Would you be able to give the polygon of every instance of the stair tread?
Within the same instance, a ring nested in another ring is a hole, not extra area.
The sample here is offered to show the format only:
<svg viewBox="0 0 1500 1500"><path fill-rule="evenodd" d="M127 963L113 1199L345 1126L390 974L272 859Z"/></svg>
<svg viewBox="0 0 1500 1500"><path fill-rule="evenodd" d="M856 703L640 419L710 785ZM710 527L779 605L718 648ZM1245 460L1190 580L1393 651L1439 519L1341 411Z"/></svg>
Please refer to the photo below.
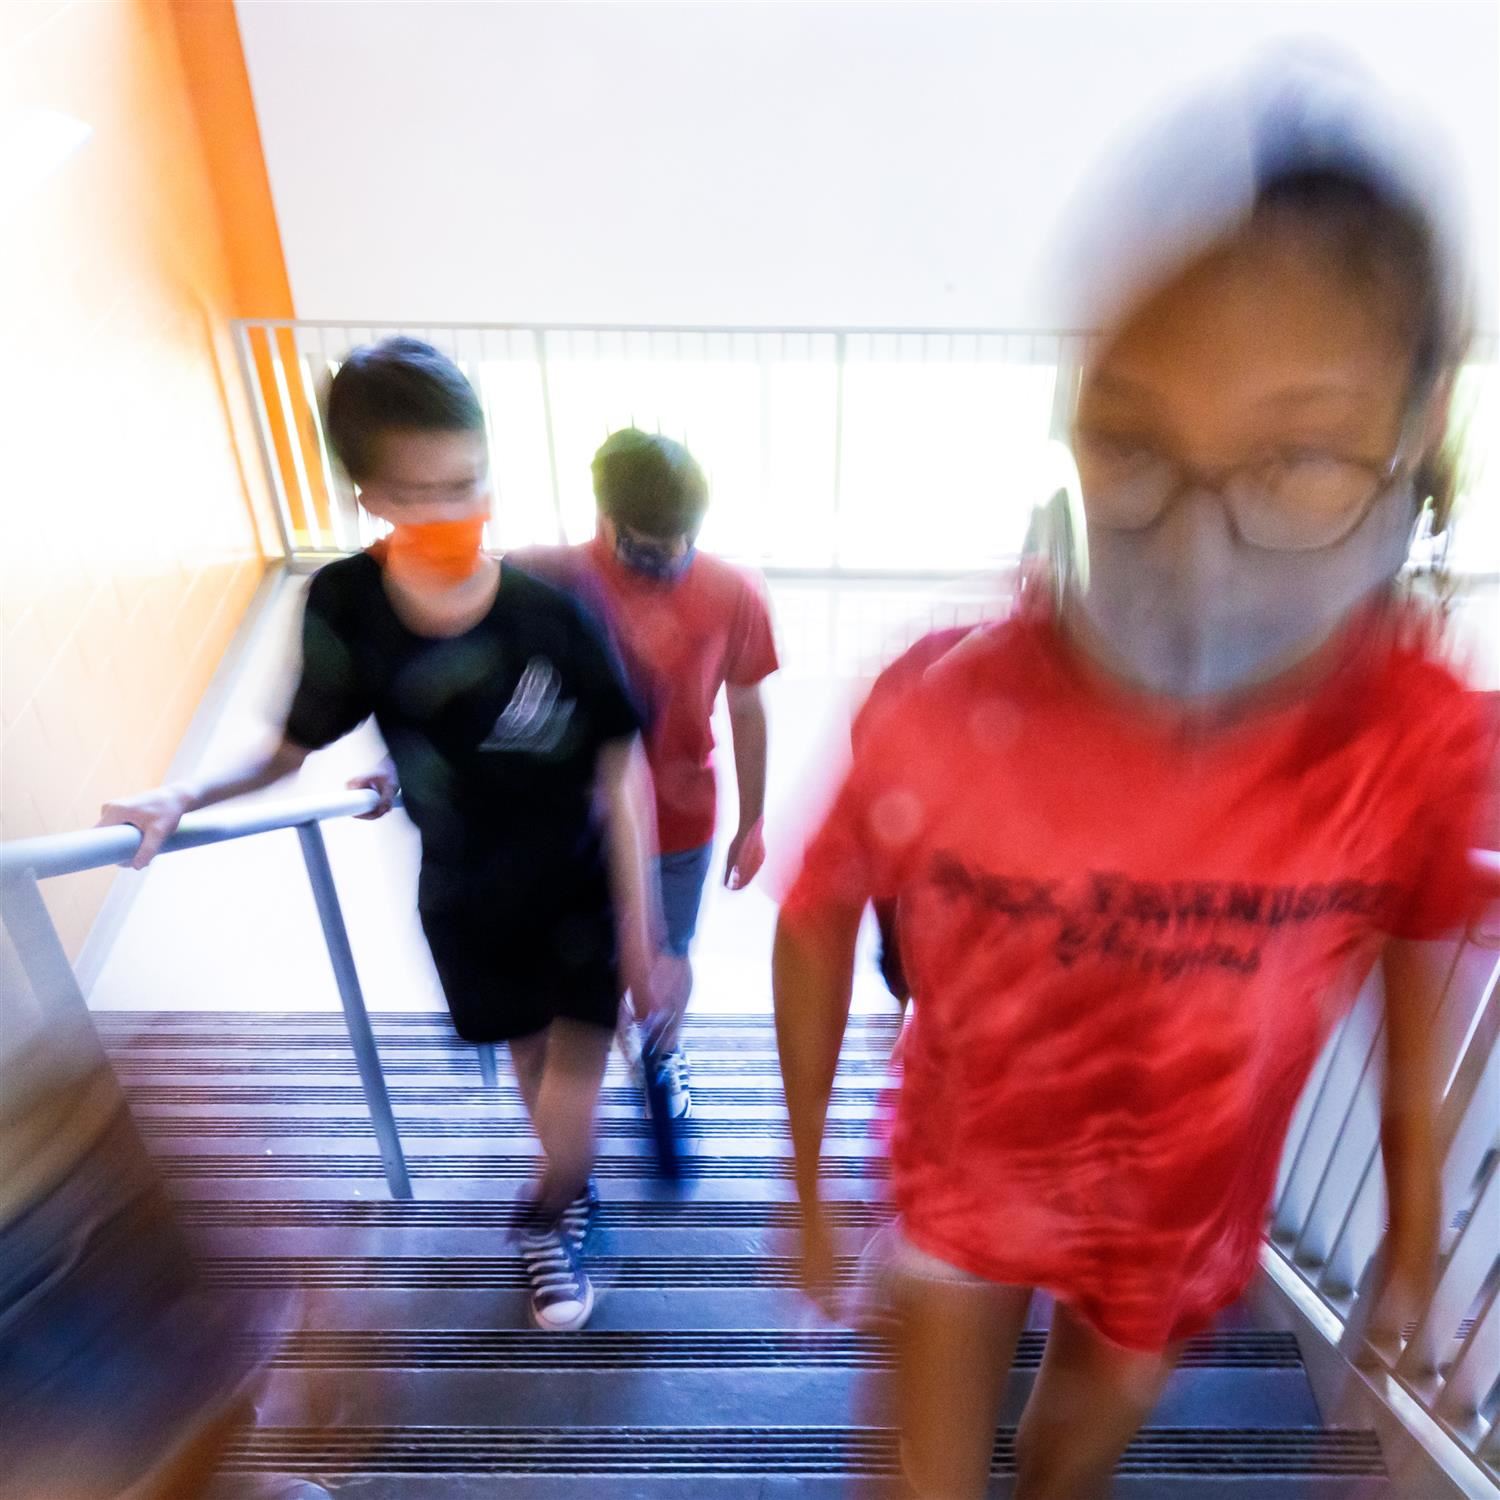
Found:
<svg viewBox="0 0 1500 1500"><path fill-rule="evenodd" d="M526 1324L524 1279L506 1238L537 1154L503 1054L499 1087L481 1085L476 1050L456 1040L441 1013L383 1013L372 1018L418 1198L389 1200L353 1060L338 1012L140 1012L97 1017L143 1133L179 1196L185 1228L206 1240L205 1284L277 1319L287 1290L307 1292L310 1323L282 1339L271 1356L260 1426L235 1445L233 1469L353 1481L363 1500L585 1500L693 1500L835 1500L855 1475L879 1488L895 1474L894 1437L887 1427L850 1425L852 1411L881 1413L857 1394L890 1357L873 1335L833 1326L810 1327L799 1294L785 1109L770 1018L762 1013L692 1018L687 1029L697 1111L684 1132L694 1174L670 1193L655 1182L637 1086L614 1058L602 1096L600 1168L606 1198L587 1262L601 1297L593 1323L578 1336L543 1335ZM1190 1345L1162 1401L1122 1463L1116 1492L1127 1500L1282 1500L1389 1500L1380 1447L1372 1432L1322 1427L1294 1336L1253 1327L1240 1310ZM833 1094L825 1172L844 1288L856 1286L859 1248L888 1220L878 1118L887 1093L895 1017L877 1014L854 1021ZM1046 1337L1047 1308L1040 1298L1011 1374L1002 1417L1013 1423L1035 1377ZM995 1474L1010 1473L1013 1429L999 1430ZM299 1414L338 1409L338 1426L304 1427Z"/></svg>

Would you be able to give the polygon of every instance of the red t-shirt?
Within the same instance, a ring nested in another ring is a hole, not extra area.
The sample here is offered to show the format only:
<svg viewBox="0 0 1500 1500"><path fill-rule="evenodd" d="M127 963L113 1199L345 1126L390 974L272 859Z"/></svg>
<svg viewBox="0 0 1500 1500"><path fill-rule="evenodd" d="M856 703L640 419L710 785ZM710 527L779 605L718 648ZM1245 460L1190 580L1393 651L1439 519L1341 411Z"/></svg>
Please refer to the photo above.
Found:
<svg viewBox="0 0 1500 1500"><path fill-rule="evenodd" d="M643 697L651 719L645 740L656 789L660 849L664 854L698 848L713 839L716 807L711 716L721 686L752 686L776 670L778 663L767 602L759 578L710 555L696 552L684 577L671 584L660 583L625 567L602 537L578 546L530 549L511 555L519 566L576 593L605 617L621 652L630 680Z"/></svg>
<svg viewBox="0 0 1500 1500"><path fill-rule="evenodd" d="M1419 648L1354 638L1315 694L1270 704L1195 736L1102 684L1078 661L1048 618L1019 618L976 630L941 654L921 643L882 680L860 722L852 768L783 908L790 923L820 909L900 897L901 949L914 999L892 1146L892 1191L916 1246L987 1279L1048 1289L1119 1345L1152 1350L1200 1329L1250 1281L1288 1120L1321 1047L1390 935L1425 939L1463 924L1477 895L1468 857L1492 745L1482 704Z"/></svg>

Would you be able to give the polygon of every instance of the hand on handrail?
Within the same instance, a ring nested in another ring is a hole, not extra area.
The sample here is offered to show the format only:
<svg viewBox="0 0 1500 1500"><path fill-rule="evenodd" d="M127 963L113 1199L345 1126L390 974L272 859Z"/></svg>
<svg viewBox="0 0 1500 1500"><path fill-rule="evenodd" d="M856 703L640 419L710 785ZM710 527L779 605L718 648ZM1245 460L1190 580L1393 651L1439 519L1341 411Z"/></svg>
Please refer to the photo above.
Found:
<svg viewBox="0 0 1500 1500"><path fill-rule="evenodd" d="M348 780L347 787L351 790L369 790L376 793L378 800L375 807L369 812L355 815L361 820L377 820L392 811L399 795L399 784L394 764L388 757L374 772Z"/></svg>
<svg viewBox="0 0 1500 1500"><path fill-rule="evenodd" d="M139 794L108 805L103 823L86 830L0 843L0 883L17 875L43 879L121 864L128 865L140 856L142 831L136 816L145 817L142 804L157 797L157 792ZM252 801L222 810L190 811L174 832L157 845L156 855L212 845L251 836L370 812L378 799L378 792L344 792L339 795L313 794L283 801Z"/></svg>
<svg viewBox="0 0 1500 1500"><path fill-rule="evenodd" d="M99 826L131 825L140 829L143 841L127 864L137 870L145 868L170 839L187 813L267 788L299 770L310 751L283 736L197 785L172 784L119 801L105 804Z"/></svg>
<svg viewBox="0 0 1500 1500"><path fill-rule="evenodd" d="M97 827L128 825L137 828L142 835L140 844L132 857L122 864L139 871L149 865L166 841L176 832L181 820L194 806L193 796L187 788L170 785L103 805Z"/></svg>

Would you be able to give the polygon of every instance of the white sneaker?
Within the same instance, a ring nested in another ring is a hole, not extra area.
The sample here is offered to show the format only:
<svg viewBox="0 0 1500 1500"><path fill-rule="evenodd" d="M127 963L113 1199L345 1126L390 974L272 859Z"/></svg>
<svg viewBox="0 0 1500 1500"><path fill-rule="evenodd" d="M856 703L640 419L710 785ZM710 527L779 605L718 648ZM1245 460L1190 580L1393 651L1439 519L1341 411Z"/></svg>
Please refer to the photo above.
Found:
<svg viewBox="0 0 1500 1500"><path fill-rule="evenodd" d="M564 1209L561 1222L564 1233L577 1249L581 1250L600 1213L600 1200L596 1179L590 1177L583 1191Z"/></svg>
<svg viewBox="0 0 1500 1500"><path fill-rule="evenodd" d="M653 1100L660 1098L665 1107L667 1117L675 1122L691 1118L692 1102L690 1083L690 1067L684 1049L679 1047L661 1052L647 1051L643 1057L643 1066L654 1070L648 1095Z"/></svg>
<svg viewBox="0 0 1500 1500"><path fill-rule="evenodd" d="M530 1312L536 1326L547 1331L576 1331L586 1324L593 1310L595 1298L593 1287L583 1268L579 1251L560 1223L543 1227L529 1226L519 1235L519 1249L530 1283Z"/></svg>

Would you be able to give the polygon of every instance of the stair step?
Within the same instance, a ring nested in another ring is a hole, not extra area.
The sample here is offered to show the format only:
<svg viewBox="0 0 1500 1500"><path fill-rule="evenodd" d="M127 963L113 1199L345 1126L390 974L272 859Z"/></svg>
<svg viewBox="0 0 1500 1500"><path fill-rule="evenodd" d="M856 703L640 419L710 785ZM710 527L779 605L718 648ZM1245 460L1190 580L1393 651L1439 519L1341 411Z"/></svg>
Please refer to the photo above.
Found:
<svg viewBox="0 0 1500 1500"><path fill-rule="evenodd" d="M839 1473L801 1474L611 1473L604 1488L597 1477L556 1473L359 1474L339 1494L360 1500L600 1500L601 1488L609 1500L850 1500L850 1478ZM1418 1500L1409 1490L1398 1496L1385 1477L1336 1475L1285 1476L1242 1474L1219 1477L1172 1473L1128 1475L1116 1479L1111 1490L1112 1500ZM862 1476L857 1490L862 1500L908 1500L909 1492L901 1481L891 1476ZM1012 1490L1008 1479L994 1479L986 1500L1010 1500ZM286 1479L296 1476L273 1466L260 1472Z"/></svg>
<svg viewBox="0 0 1500 1500"><path fill-rule="evenodd" d="M325 1228L506 1230L518 1220L516 1200L458 1200L202 1199L181 1202L178 1217L186 1226L204 1228ZM792 1230L798 1225L798 1209L791 1201L726 1201L696 1200L634 1201L610 1198L601 1205L599 1229ZM833 1201L825 1206L830 1225L842 1229L874 1229L890 1220L892 1209L879 1202Z"/></svg>
<svg viewBox="0 0 1500 1500"><path fill-rule="evenodd" d="M349 1037L343 1027L312 1031L195 1030L183 1031L152 1029L134 1032L106 1026L99 1031L107 1047L120 1051L208 1051L264 1050L275 1052L349 1052ZM733 1059L746 1056L769 1062L777 1057L775 1035L768 1029L758 1033L688 1034L682 1041L694 1066L700 1058ZM376 1042L383 1055L407 1052L474 1058L477 1046L458 1037L451 1029L416 1032L376 1032ZM896 1039L895 1031L850 1030L844 1037L844 1050L852 1055L887 1059ZM496 1044L500 1060L506 1058L505 1044Z"/></svg>
<svg viewBox="0 0 1500 1500"><path fill-rule="evenodd" d="M338 1009L274 1011L172 1010L136 1010L112 1009L94 1012L94 1020L101 1031L117 1030L126 1033L198 1030L210 1035L221 1030L284 1032L300 1028L321 1028L343 1035L346 1023ZM707 1032L774 1034L774 1022L768 1011L728 1012L691 1013L686 1019L684 1034L691 1038ZM406 1011L372 1010L368 1013L375 1032L431 1030L452 1036L452 1024L445 1010ZM894 1011L853 1013L848 1021L851 1034L866 1030L898 1031L900 1022Z"/></svg>
<svg viewBox="0 0 1500 1500"><path fill-rule="evenodd" d="M416 1329L300 1330L277 1340L263 1335L247 1341L247 1353L268 1358L272 1368L553 1371L745 1369L791 1366L802 1368L889 1369L890 1345L875 1334L846 1329L586 1330L566 1337L528 1329ZM1180 1362L1180 1369L1302 1370L1302 1358L1294 1335L1279 1331L1237 1330L1212 1332L1187 1341ZM1023 1333L1015 1358L1016 1369L1037 1370L1045 1345L1045 1330Z"/></svg>
<svg viewBox="0 0 1500 1500"><path fill-rule="evenodd" d="M198 1198L182 1204L182 1224L202 1239L204 1252L225 1256L275 1255L325 1257L376 1255L467 1256L506 1248L504 1238L518 1222L516 1200L437 1201L428 1198L390 1207L418 1210L408 1214L378 1212L388 1204L363 1200L348 1202L273 1200L265 1206L242 1198L225 1205ZM698 1198L648 1202L606 1198L590 1242L591 1255L788 1255L795 1254L798 1214L791 1201L721 1202ZM832 1202L828 1213L837 1252L857 1256L875 1230L890 1221L890 1209L880 1203Z"/></svg>
<svg viewBox="0 0 1500 1500"><path fill-rule="evenodd" d="M702 1165L712 1160L735 1161L790 1158L789 1136L767 1141L764 1131L717 1131L712 1121L701 1122L706 1128L682 1132L684 1160ZM324 1136L315 1117L308 1117L301 1130L291 1135L255 1130L253 1121L229 1139L246 1155L294 1158L313 1154L353 1160L348 1137ZM841 1130L824 1143L823 1155L830 1161L855 1158L884 1161L881 1133L868 1121L862 1130ZM470 1158L494 1155L485 1148L487 1136L459 1132L448 1137L427 1137L412 1159L433 1161L443 1157ZM647 1135L615 1130L602 1135L597 1155L602 1161L627 1160L642 1162L655 1160ZM224 1153L223 1139L211 1134L201 1141L189 1122L167 1133L170 1154L218 1156ZM507 1154L536 1158L541 1148L530 1131L509 1133L502 1137L519 1148ZM375 1144L371 1136L367 1141L372 1155Z"/></svg>
<svg viewBox="0 0 1500 1500"><path fill-rule="evenodd" d="M164 1178L173 1179L200 1177L305 1179L332 1178L380 1178L384 1173L378 1156L317 1152L267 1152L263 1154L171 1153L154 1158ZM463 1153L459 1154L406 1154L412 1178L528 1179L536 1172L536 1154ZM684 1178L700 1180L792 1180L792 1162L789 1155L746 1154L684 1157ZM881 1181L888 1175L888 1164L882 1156L829 1154L823 1162L824 1178ZM652 1173L650 1157L644 1152L627 1155L600 1154L594 1173L599 1179L650 1178Z"/></svg>
<svg viewBox="0 0 1500 1500"><path fill-rule="evenodd" d="M155 1074L228 1075L358 1075L353 1056L347 1045L307 1053L263 1044L236 1056L232 1050L205 1045L200 1053L138 1046L111 1052L111 1061L123 1077ZM460 1076L478 1080L478 1059L471 1050L450 1052L382 1053L383 1070L389 1076ZM766 1084L779 1082L778 1062L774 1051L720 1056L691 1056L692 1079L722 1075L761 1080ZM840 1058L839 1071L842 1076L884 1077L890 1068L886 1054L845 1054ZM622 1084L629 1076L622 1061L611 1062L607 1078Z"/></svg>
<svg viewBox="0 0 1500 1500"><path fill-rule="evenodd" d="M655 1181L638 1089L620 1059L612 1058L601 1100L603 1207L587 1262L601 1297L588 1330L565 1338L529 1328L525 1278L506 1238L538 1157L502 1048L500 1087L482 1086L475 1049L457 1040L442 1013L386 1013L372 1018L419 1200L390 1201L340 1014L109 1013L98 1018L143 1133L178 1193L183 1224L209 1241L203 1280L266 1327L288 1320L288 1290L304 1321L272 1349L259 1426L234 1447L235 1472L310 1476L366 1500L754 1500L845 1500L851 1479L873 1500L899 1494L886 1347L874 1334L812 1321L799 1292L785 1107L770 1017L763 1014L690 1019L696 1116L684 1127L691 1177L671 1189ZM1154 1414L1126 1455L1114 1493L1124 1500L1393 1500L1373 1433L1323 1428L1294 1336L1257 1328L1236 1308L1214 1332L1191 1341ZM841 1290L858 1293L860 1249L890 1219L880 1138L896 1019L884 1013L852 1023L831 1104L825 1172ZM1042 1359L1049 1308L1038 1298L1008 1382L996 1452L996 1500L1013 1468L1013 1429Z"/></svg>
<svg viewBox="0 0 1500 1500"><path fill-rule="evenodd" d="M244 1116L224 1117L185 1115L137 1117L140 1134L151 1139L185 1136L195 1139L253 1137L373 1138L369 1117L332 1117L310 1114L295 1116ZM531 1139L534 1133L530 1120L521 1114L508 1117L493 1114L476 1118L397 1116L402 1139L452 1138ZM687 1139L786 1140L790 1138L787 1119L722 1119L700 1106L692 1118L679 1123L680 1136ZM597 1126L600 1140L650 1141L651 1125L638 1110L630 1116L601 1118ZM868 1117L829 1119L825 1129L825 1140L870 1140L879 1126Z"/></svg>
<svg viewBox="0 0 1500 1500"><path fill-rule="evenodd" d="M260 1289L299 1287L309 1291L395 1289L500 1291L527 1287L524 1269L516 1254L481 1256L208 1256L200 1264L204 1284L213 1288ZM655 1256L590 1256L587 1263L590 1275L603 1288L796 1288L800 1263L793 1256L659 1255ZM851 1256L836 1261L837 1284L854 1285L858 1260Z"/></svg>
<svg viewBox="0 0 1500 1500"><path fill-rule="evenodd" d="M854 1369L796 1363L777 1366L622 1371L576 1368L511 1370L298 1368L273 1371L257 1401L261 1421L271 1427L307 1421L308 1412L327 1412L342 1426L376 1423L400 1425L489 1423L499 1415L511 1426L547 1426L564 1414L572 1424L644 1427L691 1425L708 1413L732 1417L749 1427L845 1423L855 1411L866 1421L894 1422L889 1379L875 1367ZM1178 1372L1170 1379L1144 1429L1192 1427L1196 1430L1291 1428L1318 1430L1321 1422L1303 1371L1204 1368ZM1009 1425L1018 1422L1036 1381L1035 1367L1012 1369L1001 1394L998 1420Z"/></svg>
<svg viewBox="0 0 1500 1500"><path fill-rule="evenodd" d="M295 1178L271 1176L236 1179L228 1176L188 1174L173 1183L173 1194L179 1203L219 1200L389 1201L385 1181L366 1176ZM601 1188L607 1201L697 1202L746 1201L789 1203L796 1199L792 1178L691 1178L668 1184L646 1176L612 1178ZM470 1202L509 1202L517 1196L527 1179L476 1176L430 1177L415 1186L419 1201L439 1203ZM875 1201L885 1197L885 1185L864 1179L834 1177L824 1179L824 1197L831 1201Z"/></svg>
<svg viewBox="0 0 1500 1500"><path fill-rule="evenodd" d="M359 1085L324 1085L300 1083L281 1085L201 1085L178 1083L127 1083L124 1089L133 1106L320 1105L362 1106L365 1098ZM492 1089L472 1084L453 1083L434 1086L392 1084L388 1091L394 1105L466 1106L475 1108L520 1107L520 1092L511 1085ZM728 1105L785 1107L785 1096L780 1082L752 1085L694 1080L694 1107ZM887 1093L888 1084L836 1080L830 1107L875 1102ZM603 1106L641 1108L641 1093L633 1083L606 1084L599 1098Z"/></svg>
<svg viewBox="0 0 1500 1500"><path fill-rule="evenodd" d="M327 1429L262 1427L234 1445L228 1466L231 1471L292 1471L340 1478L370 1473L605 1476L622 1475L784 1475L895 1476L899 1471L894 1433L891 1429L826 1426L770 1427L513 1427L389 1425ZM1255 1476L1288 1479L1384 1475L1379 1445L1372 1432L1333 1429L1207 1429L1145 1428L1127 1450L1120 1464L1121 1476ZM1007 1474L1014 1470L1014 1432L1003 1429L997 1438L994 1473Z"/></svg>
<svg viewBox="0 0 1500 1500"><path fill-rule="evenodd" d="M618 1286L596 1279L597 1304L588 1327L593 1330L671 1330L687 1327L699 1330L762 1328L802 1329L813 1321L806 1300L794 1286ZM531 1327L527 1292L512 1283L510 1290L475 1283L465 1289L302 1288L300 1294L318 1327L333 1330L377 1330L395 1327ZM292 1282L267 1282L236 1289L221 1288L223 1295L246 1307L247 1326L269 1328L287 1326L278 1306L298 1287Z"/></svg>

